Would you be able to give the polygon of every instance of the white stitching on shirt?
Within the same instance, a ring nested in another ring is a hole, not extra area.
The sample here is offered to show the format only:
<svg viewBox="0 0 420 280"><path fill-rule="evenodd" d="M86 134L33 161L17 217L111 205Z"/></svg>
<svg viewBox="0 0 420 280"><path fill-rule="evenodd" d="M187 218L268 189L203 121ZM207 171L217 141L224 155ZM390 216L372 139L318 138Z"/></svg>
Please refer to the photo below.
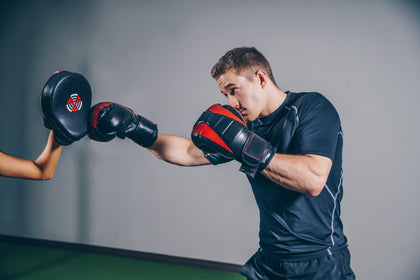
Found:
<svg viewBox="0 0 420 280"><path fill-rule="evenodd" d="M296 114L296 120L299 125L299 120L298 111L296 106L291 106L291 108L295 110Z"/></svg>
<svg viewBox="0 0 420 280"><path fill-rule="evenodd" d="M297 124L299 124L299 120L298 111L297 107L293 105L294 106L288 107L286 107L284 108L290 111L292 109L294 109L296 116L296 120Z"/></svg>
<svg viewBox="0 0 420 280"><path fill-rule="evenodd" d="M341 170L341 176L335 197L329 188L328 185L325 185L326 188L330 194L333 199L334 203L334 207L332 211L331 220L331 233L330 237L332 242L332 246L336 245L333 237L334 231L334 216L337 206L337 198L340 192L342 184L343 174L343 170Z"/></svg>

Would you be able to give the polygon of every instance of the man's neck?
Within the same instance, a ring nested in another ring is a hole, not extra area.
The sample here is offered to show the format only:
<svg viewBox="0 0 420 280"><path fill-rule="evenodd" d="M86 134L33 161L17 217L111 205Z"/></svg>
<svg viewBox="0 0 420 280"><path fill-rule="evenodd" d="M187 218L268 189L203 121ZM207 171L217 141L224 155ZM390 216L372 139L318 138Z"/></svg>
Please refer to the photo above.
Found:
<svg viewBox="0 0 420 280"><path fill-rule="evenodd" d="M261 113L260 117L267 116L274 112L275 111L282 105L285 100L287 96L287 94L280 90L278 87L271 83L269 86L268 84L266 90L267 94L266 105L266 109Z"/></svg>

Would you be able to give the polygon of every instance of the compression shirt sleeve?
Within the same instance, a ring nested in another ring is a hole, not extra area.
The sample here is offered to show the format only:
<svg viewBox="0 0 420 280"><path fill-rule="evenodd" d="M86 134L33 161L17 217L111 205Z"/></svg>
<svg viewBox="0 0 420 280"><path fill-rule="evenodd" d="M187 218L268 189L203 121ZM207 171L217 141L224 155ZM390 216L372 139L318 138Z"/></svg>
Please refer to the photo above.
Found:
<svg viewBox="0 0 420 280"><path fill-rule="evenodd" d="M303 155L308 154L314 154L328 157L333 161L336 148L338 136L341 131L341 126L339 116L333 105L324 97L321 94L317 93L309 96L300 105L297 109L298 110L297 114L299 118L299 124L295 136L295 151L299 154Z"/></svg>

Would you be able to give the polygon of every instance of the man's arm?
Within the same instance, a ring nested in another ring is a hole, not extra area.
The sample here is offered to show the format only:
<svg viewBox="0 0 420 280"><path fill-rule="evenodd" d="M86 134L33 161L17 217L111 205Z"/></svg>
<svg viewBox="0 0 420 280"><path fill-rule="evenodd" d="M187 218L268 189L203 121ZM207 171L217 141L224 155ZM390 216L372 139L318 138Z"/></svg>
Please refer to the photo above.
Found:
<svg viewBox="0 0 420 280"><path fill-rule="evenodd" d="M211 162L206 158L201 150L196 147L190 139L178 136L158 133L158 128L156 124L140 115L134 113L134 111L127 107L113 102L102 102L93 106L90 112L90 128L87 135L93 140L106 142L110 141L116 137L123 138L129 138L138 144L148 149L154 155L158 158L173 164L185 166L192 166L208 164Z"/></svg>
<svg viewBox="0 0 420 280"><path fill-rule="evenodd" d="M62 146L57 143L54 139L52 130L51 131L46 145L43 151L36 160L33 161L26 159L19 158L4 154L5 153L0 153L0 175L10 177L30 179L39 180L47 180L53 178L55 171L56 166L58 162L61 152Z"/></svg>
<svg viewBox="0 0 420 280"><path fill-rule="evenodd" d="M286 188L287 189L307 194L312 196L316 196L320 194L324 187L328 178L332 165L332 161L328 157L310 154L308 155L298 155L276 154L267 166L261 173L269 179L277 184Z"/></svg>
<svg viewBox="0 0 420 280"><path fill-rule="evenodd" d="M158 158L170 163L178 165L187 166L194 166L201 165L210 164L209 160L205 157L203 152L195 146L191 140L183 137L159 133L155 142L152 146L148 148L150 152Z"/></svg>
<svg viewBox="0 0 420 280"><path fill-rule="evenodd" d="M203 150L209 150L237 160L242 163L241 170L249 176L253 177L259 172L275 183L290 190L301 192L313 196L319 195L326 183L332 164L331 159L325 156L321 156L313 154L299 155L288 155L275 153L275 148L268 142L249 130L239 114L234 109L227 105L221 106L216 104L212 106L202 114L196 123L193 129L192 138L196 146Z"/></svg>

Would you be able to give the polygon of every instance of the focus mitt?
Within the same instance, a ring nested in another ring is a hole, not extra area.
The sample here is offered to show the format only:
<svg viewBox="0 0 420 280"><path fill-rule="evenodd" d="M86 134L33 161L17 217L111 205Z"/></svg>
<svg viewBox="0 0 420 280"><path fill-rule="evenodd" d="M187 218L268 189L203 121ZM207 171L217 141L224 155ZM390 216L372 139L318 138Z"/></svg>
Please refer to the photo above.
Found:
<svg viewBox="0 0 420 280"><path fill-rule="evenodd" d="M41 104L44 120L44 125L48 128L54 130L54 137L57 142L62 145L68 145L79 140L86 135L88 128L88 116L91 104L92 95L90 86L88 81L80 74L62 70L54 73L48 80L44 86L41 97Z"/></svg>

